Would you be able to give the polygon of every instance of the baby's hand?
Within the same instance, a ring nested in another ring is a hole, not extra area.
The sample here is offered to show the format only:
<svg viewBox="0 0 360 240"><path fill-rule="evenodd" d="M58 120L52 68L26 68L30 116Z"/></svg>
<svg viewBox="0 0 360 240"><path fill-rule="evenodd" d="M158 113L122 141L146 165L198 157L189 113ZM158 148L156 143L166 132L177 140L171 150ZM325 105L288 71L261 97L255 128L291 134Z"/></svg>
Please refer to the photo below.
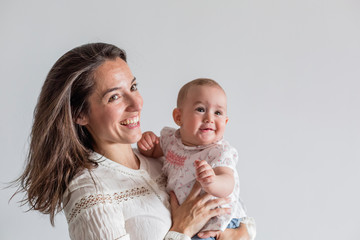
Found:
<svg viewBox="0 0 360 240"><path fill-rule="evenodd" d="M196 160L195 163L196 176L196 180L200 183L202 187L206 187L212 183L214 182L215 176L216 176L214 171L210 165L204 160Z"/></svg>
<svg viewBox="0 0 360 240"><path fill-rule="evenodd" d="M144 151L148 151L152 150L155 146L155 145L159 144L159 137L156 136L153 132L149 131L142 133L142 138L139 140L137 144L140 149Z"/></svg>

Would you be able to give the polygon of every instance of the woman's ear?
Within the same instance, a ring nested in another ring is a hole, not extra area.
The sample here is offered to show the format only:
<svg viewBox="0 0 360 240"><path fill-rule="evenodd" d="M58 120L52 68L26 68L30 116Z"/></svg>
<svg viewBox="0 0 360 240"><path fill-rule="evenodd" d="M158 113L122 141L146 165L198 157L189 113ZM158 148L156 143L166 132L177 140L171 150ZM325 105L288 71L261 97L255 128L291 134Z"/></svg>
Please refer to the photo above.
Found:
<svg viewBox="0 0 360 240"><path fill-rule="evenodd" d="M181 110L179 108L175 108L173 111L173 118L175 123L179 126L183 125L181 123Z"/></svg>
<svg viewBox="0 0 360 240"><path fill-rule="evenodd" d="M82 114L76 119L76 124L78 124L82 126L84 126L88 124L88 118Z"/></svg>

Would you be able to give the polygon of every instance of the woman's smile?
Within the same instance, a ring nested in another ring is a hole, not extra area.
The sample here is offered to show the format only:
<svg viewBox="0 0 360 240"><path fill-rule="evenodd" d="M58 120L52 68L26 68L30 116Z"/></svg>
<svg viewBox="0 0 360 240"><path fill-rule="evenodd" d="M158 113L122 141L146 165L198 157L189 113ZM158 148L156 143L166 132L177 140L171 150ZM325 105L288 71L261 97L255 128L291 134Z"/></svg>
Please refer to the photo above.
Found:
<svg viewBox="0 0 360 240"><path fill-rule="evenodd" d="M134 116L136 117L129 118L120 122L121 125L133 128L133 127L140 126L140 121L138 120L140 120L139 116Z"/></svg>

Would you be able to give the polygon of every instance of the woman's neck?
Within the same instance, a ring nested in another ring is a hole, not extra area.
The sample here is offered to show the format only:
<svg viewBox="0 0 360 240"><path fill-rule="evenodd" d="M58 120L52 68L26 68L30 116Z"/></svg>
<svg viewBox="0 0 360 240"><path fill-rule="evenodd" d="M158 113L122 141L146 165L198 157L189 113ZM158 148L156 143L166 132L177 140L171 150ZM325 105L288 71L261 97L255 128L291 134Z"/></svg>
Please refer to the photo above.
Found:
<svg viewBox="0 0 360 240"><path fill-rule="evenodd" d="M140 168L140 162L139 160L133 151L133 150L130 144L111 144L113 145L102 146L98 149L96 146L95 151L103 155L107 158L124 166L136 170Z"/></svg>

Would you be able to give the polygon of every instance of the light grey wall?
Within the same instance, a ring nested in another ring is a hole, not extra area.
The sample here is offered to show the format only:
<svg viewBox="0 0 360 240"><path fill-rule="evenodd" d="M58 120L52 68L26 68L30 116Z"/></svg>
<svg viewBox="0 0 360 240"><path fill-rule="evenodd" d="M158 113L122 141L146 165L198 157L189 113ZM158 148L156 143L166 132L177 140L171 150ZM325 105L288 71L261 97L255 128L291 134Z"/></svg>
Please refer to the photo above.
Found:
<svg viewBox="0 0 360 240"><path fill-rule="evenodd" d="M129 64L138 80L144 103L141 129L158 131L165 125L175 126L170 118L178 89L186 82L198 77L210 77L220 82L228 93L230 121L227 128L226 137L240 152L239 172L242 184L242 197L248 208L248 214L257 218L258 240L360 239L359 217L360 213L360 128L359 97L360 85L360 2L356 0L249 0L227 1L202 0L126 1L119 0L107 1L82 0L74 1L32 1L2 0L0 4L0 74L1 78L0 97L0 136L1 158L0 179L2 183L12 180L21 173L28 145L28 138L32 121L32 113L45 76L55 61L68 50L81 44L97 41L110 42L127 50L129 57ZM14 189L0 190L0 239L68 239L67 225L62 213L56 217L56 227L52 228L46 216L33 212L24 213L25 207L19 208L15 201L7 203Z"/></svg>

